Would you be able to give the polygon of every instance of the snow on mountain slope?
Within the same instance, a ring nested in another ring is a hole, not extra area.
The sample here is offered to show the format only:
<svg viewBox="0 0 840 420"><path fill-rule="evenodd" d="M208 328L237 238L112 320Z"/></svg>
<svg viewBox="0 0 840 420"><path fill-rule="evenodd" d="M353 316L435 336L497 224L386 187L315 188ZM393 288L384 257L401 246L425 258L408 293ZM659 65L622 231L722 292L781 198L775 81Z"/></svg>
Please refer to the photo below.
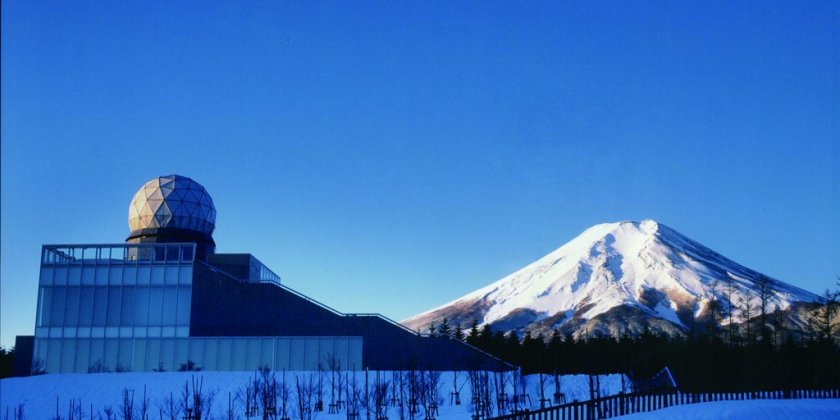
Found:
<svg viewBox="0 0 840 420"><path fill-rule="evenodd" d="M758 304L756 281L764 277L772 290L767 308L769 312L788 308L793 302L817 300L814 294L763 275L729 259L667 227L652 220L599 224L588 229L571 241L536 261L500 280L449 303L403 321L408 327L422 330L445 317L450 321L467 328L474 320L480 325L489 324L504 331L536 330L546 332L556 328L571 332L578 332L583 329L612 333L628 328L633 332L647 327L670 333L684 328L694 319L703 317L709 301L716 298L726 308L728 300L735 305L745 299ZM627 320L628 324L611 331L603 330L613 328L596 322L599 315L601 319L612 318L611 324Z"/></svg>

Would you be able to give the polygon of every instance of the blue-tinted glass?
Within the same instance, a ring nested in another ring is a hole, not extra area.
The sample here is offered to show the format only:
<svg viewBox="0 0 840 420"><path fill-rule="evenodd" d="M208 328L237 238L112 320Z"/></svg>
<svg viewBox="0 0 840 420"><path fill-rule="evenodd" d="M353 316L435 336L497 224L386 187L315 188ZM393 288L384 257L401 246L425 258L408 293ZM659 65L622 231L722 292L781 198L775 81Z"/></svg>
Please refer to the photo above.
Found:
<svg viewBox="0 0 840 420"><path fill-rule="evenodd" d="M154 254L154 261L157 262L164 262L165 260L165 246L154 246L153 250Z"/></svg>
<svg viewBox="0 0 840 420"><path fill-rule="evenodd" d="M259 365L262 366L267 365L273 369L274 365L274 339L270 338L260 338L260 358Z"/></svg>
<svg viewBox="0 0 840 420"><path fill-rule="evenodd" d="M135 305L134 286L126 286L122 288L121 317L121 325L132 325L135 318Z"/></svg>
<svg viewBox="0 0 840 420"><path fill-rule="evenodd" d="M77 373L87 373L90 365L90 339L76 339L76 351L77 349L76 357L75 366L73 370Z"/></svg>
<svg viewBox="0 0 840 420"><path fill-rule="evenodd" d="M145 364L148 370L153 370L161 368L160 362L161 340L159 339L148 339L146 343L146 359Z"/></svg>
<svg viewBox="0 0 840 420"><path fill-rule="evenodd" d="M119 349L118 350L118 356L116 366L116 370L123 371L130 371L132 364L132 359L131 361L133 350L132 339L124 339L122 338L118 340Z"/></svg>
<svg viewBox="0 0 840 420"><path fill-rule="evenodd" d="M182 261L186 261L188 262L193 260L193 250L191 246L183 246L182 249L182 253L181 255Z"/></svg>
<svg viewBox="0 0 840 420"><path fill-rule="evenodd" d="M289 357L290 351L290 339L286 338L276 338L275 341L275 370L281 371L282 370L290 370L290 361Z"/></svg>
<svg viewBox="0 0 840 420"><path fill-rule="evenodd" d="M81 269L81 278L80 283L84 285L95 285L95 268L91 266L86 266ZM73 270L71 268L71 273Z"/></svg>
<svg viewBox="0 0 840 420"><path fill-rule="evenodd" d="M329 338L323 338L319 339L318 363L320 363L326 368L329 353L334 355L335 351L334 347L335 339L336 338L333 337Z"/></svg>
<svg viewBox="0 0 840 420"><path fill-rule="evenodd" d="M134 320L133 325L147 325L149 309L149 287L145 286L137 286L135 289Z"/></svg>
<svg viewBox="0 0 840 420"><path fill-rule="evenodd" d="M65 311L64 326L74 326L78 325L78 320L80 297L80 287L66 287L66 300Z"/></svg>
<svg viewBox="0 0 840 420"><path fill-rule="evenodd" d="M68 273L68 285L79 286L82 282L82 273L83 269L79 266L74 266L69 268Z"/></svg>
<svg viewBox="0 0 840 420"><path fill-rule="evenodd" d="M246 347L244 338L233 338L232 341L232 348L230 364L230 370L236 370L240 371L247 370L252 370L252 367L246 367Z"/></svg>
<svg viewBox="0 0 840 420"><path fill-rule="evenodd" d="M75 344L75 339L62 339L62 352L60 372L73 372L75 365L76 348Z"/></svg>
<svg viewBox="0 0 840 420"><path fill-rule="evenodd" d="M178 283L181 285L190 285L192 282L192 266L181 266L179 270L179 278Z"/></svg>
<svg viewBox="0 0 840 420"><path fill-rule="evenodd" d="M105 340L101 338L96 338L91 340L88 367L89 370L98 366L103 366L105 362Z"/></svg>
<svg viewBox="0 0 840 420"><path fill-rule="evenodd" d="M39 285L44 286L49 286L53 284L53 279L54 269L50 268L46 268L42 267L40 273Z"/></svg>
<svg viewBox="0 0 840 420"><path fill-rule="evenodd" d="M79 303L79 312L78 325L83 326L88 326L93 324L94 293L94 287L84 286L80 288L81 295Z"/></svg>
<svg viewBox="0 0 840 420"><path fill-rule="evenodd" d="M176 321L178 325L189 325L190 315L191 292L191 288L187 287L179 287L178 292L177 320Z"/></svg>
<svg viewBox="0 0 840 420"><path fill-rule="evenodd" d="M168 285L176 285L178 282L178 266L165 266L165 283Z"/></svg>
<svg viewBox="0 0 840 420"><path fill-rule="evenodd" d="M37 369L44 369L47 357L47 344L48 340L44 339L36 339L34 343L33 360L33 367Z"/></svg>
<svg viewBox="0 0 840 420"><path fill-rule="evenodd" d="M108 277L107 283L110 285L115 286L122 284L122 267L118 266L110 267L105 267L98 267L96 270L97 284L101 284L99 282L100 277Z"/></svg>
<svg viewBox="0 0 840 420"><path fill-rule="evenodd" d="M98 326L105 326L107 321L108 297L108 288L104 287L94 287L93 321L93 325Z"/></svg>
<svg viewBox="0 0 840 420"><path fill-rule="evenodd" d="M112 371L116 370L117 366L119 346L118 339L112 338L105 338L105 348L104 363L108 370Z"/></svg>
<svg viewBox="0 0 840 420"><path fill-rule="evenodd" d="M164 287L164 296L162 312L162 325L175 325L177 318L177 291L175 287Z"/></svg>
<svg viewBox="0 0 840 420"><path fill-rule="evenodd" d="M178 262L179 260L179 247L177 246L167 246L166 249L166 258L167 262Z"/></svg>
<svg viewBox="0 0 840 420"><path fill-rule="evenodd" d="M206 338L208 339L203 339L204 343L203 348L203 354L201 358L205 370L217 370L218 368L217 362L218 354L218 340L213 338Z"/></svg>
<svg viewBox="0 0 840 420"><path fill-rule="evenodd" d="M46 365L45 367L47 373L60 373L61 351L61 339L50 339L44 341L48 342L47 349Z"/></svg>
<svg viewBox="0 0 840 420"><path fill-rule="evenodd" d="M163 285L165 281L165 268L162 266L151 266L151 284L156 285Z"/></svg>
<svg viewBox="0 0 840 420"><path fill-rule="evenodd" d="M134 351L132 357L132 361L131 370L139 372L146 371L145 363L145 359L147 343L147 339L135 339L133 345L134 343Z"/></svg>
<svg viewBox="0 0 840 420"><path fill-rule="evenodd" d="M38 308L39 308L38 321L37 326L46 326L50 325L50 317L52 302L52 287L41 287L39 291L40 301Z"/></svg>
<svg viewBox="0 0 840 420"><path fill-rule="evenodd" d="M290 370L304 370L304 340L301 338L291 338L290 341Z"/></svg>
<svg viewBox="0 0 840 420"><path fill-rule="evenodd" d="M254 370L258 368L260 364L260 343L258 338L246 338L246 367L251 370Z"/></svg>
<svg viewBox="0 0 840 420"><path fill-rule="evenodd" d="M51 307L50 325L55 326L63 326L64 322L64 312L66 300L66 287L62 286L57 286L53 288Z"/></svg>
<svg viewBox="0 0 840 420"><path fill-rule="evenodd" d="M203 357L204 349L204 339L198 338L191 339L181 339L181 341L188 343L189 347L189 353L188 360L194 362L196 368L206 369L205 360L207 360Z"/></svg>
<svg viewBox="0 0 840 420"><path fill-rule="evenodd" d="M165 370L170 371L177 370L174 364L175 362L175 339L171 338L165 338L161 339L160 354L160 362Z"/></svg>
<svg viewBox="0 0 840 420"><path fill-rule="evenodd" d="M139 265L136 269L132 267L131 270L136 270L137 284L145 285L150 284L150 277L151 267L147 265Z"/></svg>
<svg viewBox="0 0 840 420"><path fill-rule="evenodd" d="M233 349L232 348L233 344L232 343L233 339L229 338L219 338L217 344L218 344L218 348L217 369L222 370L233 370L231 364L232 353Z"/></svg>
<svg viewBox="0 0 840 420"><path fill-rule="evenodd" d="M353 338L348 340L348 353L347 357L349 368L355 370L363 368L362 363L362 340L359 338Z"/></svg>
<svg viewBox="0 0 840 420"><path fill-rule="evenodd" d="M53 280L53 284L58 285L67 285L67 267L60 266L55 268Z"/></svg>
<svg viewBox="0 0 840 420"><path fill-rule="evenodd" d="M149 325L162 325L163 289L160 287L150 287L149 313L149 319L148 321Z"/></svg>
<svg viewBox="0 0 840 420"><path fill-rule="evenodd" d="M119 287L110 287L108 290L108 300L106 325L111 326L116 326L120 325L120 319L121 297L122 295Z"/></svg>

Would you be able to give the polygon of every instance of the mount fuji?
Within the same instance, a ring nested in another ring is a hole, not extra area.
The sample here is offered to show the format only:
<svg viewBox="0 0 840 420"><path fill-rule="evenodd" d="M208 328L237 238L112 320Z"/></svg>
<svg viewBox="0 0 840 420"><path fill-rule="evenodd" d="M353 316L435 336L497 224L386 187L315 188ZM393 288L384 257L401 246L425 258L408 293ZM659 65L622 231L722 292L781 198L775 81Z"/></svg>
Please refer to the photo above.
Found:
<svg viewBox="0 0 840 420"><path fill-rule="evenodd" d="M449 324L467 328L474 322L480 326L489 325L495 330L549 334L554 329L577 336L581 334L605 335L638 334L645 329L666 334L681 334L701 322L730 323L728 308L733 308L732 324L745 321L740 309L748 304L758 313L760 291L764 291L767 312L784 311L795 314L798 302L814 302L819 299L815 294L764 275L735 262L668 227L652 220L619 222L595 225L561 247L506 277L451 302L405 320L403 324L413 329L424 330L446 318Z"/></svg>

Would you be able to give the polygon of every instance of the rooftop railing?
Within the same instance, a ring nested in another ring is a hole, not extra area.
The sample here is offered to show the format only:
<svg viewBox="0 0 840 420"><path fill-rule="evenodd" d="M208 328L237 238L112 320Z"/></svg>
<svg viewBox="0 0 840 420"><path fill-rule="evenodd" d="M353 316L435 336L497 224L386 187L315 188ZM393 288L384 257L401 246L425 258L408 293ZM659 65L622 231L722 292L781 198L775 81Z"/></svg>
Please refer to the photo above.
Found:
<svg viewBox="0 0 840 420"><path fill-rule="evenodd" d="M42 250L41 265L108 264L164 263L190 263L194 262L196 243L169 243L167 244L93 244L71 245L43 245Z"/></svg>

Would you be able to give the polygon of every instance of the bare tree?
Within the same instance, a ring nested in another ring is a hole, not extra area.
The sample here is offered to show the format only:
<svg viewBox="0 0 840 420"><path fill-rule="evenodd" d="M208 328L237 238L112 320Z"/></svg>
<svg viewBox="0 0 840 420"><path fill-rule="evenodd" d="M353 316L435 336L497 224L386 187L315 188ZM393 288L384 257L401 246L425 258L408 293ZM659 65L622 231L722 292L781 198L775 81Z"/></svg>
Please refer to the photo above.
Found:
<svg viewBox="0 0 840 420"><path fill-rule="evenodd" d="M752 344L754 340L751 328L751 324L756 313L757 308L754 299L754 295L748 288L740 298L738 304L739 313L743 320L746 328L746 333L745 337L748 344Z"/></svg>
<svg viewBox="0 0 840 420"><path fill-rule="evenodd" d="M160 411L163 416L164 414L166 418L170 420L174 420L178 419L181 412L181 406L176 403L172 393L170 392L169 396L165 398L159 406Z"/></svg>
<svg viewBox="0 0 840 420"><path fill-rule="evenodd" d="M132 420L135 418L134 414L134 391L124 388L122 394L122 403L119 408L120 408L120 413L121 419L126 420Z"/></svg>
<svg viewBox="0 0 840 420"><path fill-rule="evenodd" d="M756 281L755 284L758 290L759 308L759 316L760 326L759 333L762 340L766 345L770 340L770 330L767 324L767 317L770 300L773 295L772 282L766 275L760 275Z"/></svg>

